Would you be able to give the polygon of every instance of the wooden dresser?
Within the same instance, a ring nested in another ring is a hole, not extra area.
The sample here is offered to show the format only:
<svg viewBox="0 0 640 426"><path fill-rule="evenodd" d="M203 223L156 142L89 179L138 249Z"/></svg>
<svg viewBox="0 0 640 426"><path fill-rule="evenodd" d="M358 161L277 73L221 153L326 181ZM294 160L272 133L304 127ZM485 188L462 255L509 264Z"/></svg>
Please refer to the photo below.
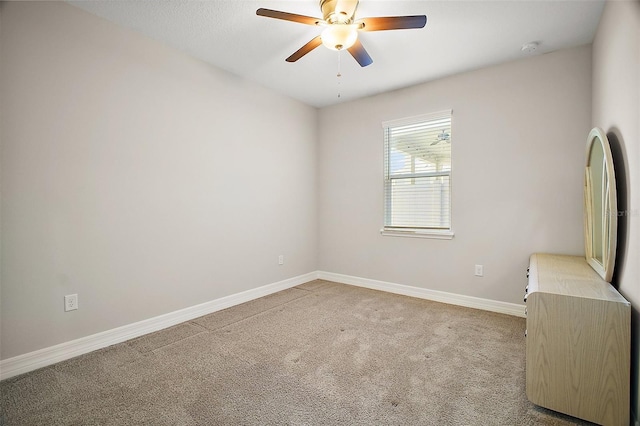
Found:
<svg viewBox="0 0 640 426"><path fill-rule="evenodd" d="M610 284L606 282L589 266L584 257L544 254L531 255L525 299L526 305L526 391L528 399L534 404L603 425L629 425L630 375L630 304Z"/></svg>

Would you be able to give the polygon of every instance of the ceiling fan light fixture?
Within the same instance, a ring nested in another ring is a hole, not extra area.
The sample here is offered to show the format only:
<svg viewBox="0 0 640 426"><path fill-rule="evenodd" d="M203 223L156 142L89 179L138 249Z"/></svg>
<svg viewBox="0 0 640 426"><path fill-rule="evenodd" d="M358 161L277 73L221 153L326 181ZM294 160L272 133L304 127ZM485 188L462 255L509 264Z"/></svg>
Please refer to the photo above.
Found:
<svg viewBox="0 0 640 426"><path fill-rule="evenodd" d="M295 62L322 44L329 49L337 51L347 50L362 68L371 65L373 61L364 47L358 39L358 31L380 31L424 28L428 17L424 15L374 17L356 20L355 13L360 0L320 0L320 5L323 15L323 19L275 10L262 8L257 9L256 14L260 16L305 24L305 25L326 27L323 32L312 39L291 55L284 60L288 62Z"/></svg>
<svg viewBox="0 0 640 426"><path fill-rule="evenodd" d="M321 35L322 42L327 48L338 51L347 49L353 46L357 39L358 35L355 25L333 24L324 29Z"/></svg>

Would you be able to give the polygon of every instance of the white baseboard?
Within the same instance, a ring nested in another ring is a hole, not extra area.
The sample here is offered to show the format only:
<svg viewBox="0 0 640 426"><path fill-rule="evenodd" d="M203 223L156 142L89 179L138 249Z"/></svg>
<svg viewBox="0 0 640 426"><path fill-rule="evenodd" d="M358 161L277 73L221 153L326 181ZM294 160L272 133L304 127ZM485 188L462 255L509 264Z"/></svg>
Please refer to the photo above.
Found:
<svg viewBox="0 0 640 426"><path fill-rule="evenodd" d="M521 317L525 317L524 313L525 305L516 304L451 293L421 288L364 278L327 272L322 271L318 271L318 278L325 280L363 287L376 290L435 301L450 304L473 308Z"/></svg>
<svg viewBox="0 0 640 426"><path fill-rule="evenodd" d="M317 279L321 279L398 294L467 307L524 317L524 305L503 302L386 282L358 277L321 271L316 271L288 279L169 313L145 320L81 338L0 361L0 380L2 380L115 344L153 332L258 298Z"/></svg>
<svg viewBox="0 0 640 426"><path fill-rule="evenodd" d="M5 379L43 367L140 336L156 331L258 298L317 279L317 272L309 273L228 296L145 320L95 334L0 361L0 380Z"/></svg>

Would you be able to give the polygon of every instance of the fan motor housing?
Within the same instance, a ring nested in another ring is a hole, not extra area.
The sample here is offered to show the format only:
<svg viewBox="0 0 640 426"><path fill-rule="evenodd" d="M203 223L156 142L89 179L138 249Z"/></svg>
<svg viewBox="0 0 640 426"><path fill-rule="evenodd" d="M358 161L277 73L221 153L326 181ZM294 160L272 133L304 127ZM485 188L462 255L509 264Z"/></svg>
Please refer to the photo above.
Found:
<svg viewBox="0 0 640 426"><path fill-rule="evenodd" d="M353 16L349 16L345 11L336 9L340 3L355 3L352 9L354 12L357 7L359 0L320 0L320 7L323 15L323 19L329 23L351 24Z"/></svg>

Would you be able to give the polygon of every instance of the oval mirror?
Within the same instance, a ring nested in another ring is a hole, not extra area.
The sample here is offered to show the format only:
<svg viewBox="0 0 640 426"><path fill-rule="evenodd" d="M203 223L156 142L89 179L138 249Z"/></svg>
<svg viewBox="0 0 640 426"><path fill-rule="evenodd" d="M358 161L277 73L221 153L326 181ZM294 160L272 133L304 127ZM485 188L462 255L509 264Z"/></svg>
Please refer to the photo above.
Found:
<svg viewBox="0 0 640 426"><path fill-rule="evenodd" d="M595 271L607 282L611 282L614 269L617 239L617 204L615 176L611 151L608 139L603 131L598 128L593 128L589 134L587 142L587 149L584 190L585 244L586 259Z"/></svg>

